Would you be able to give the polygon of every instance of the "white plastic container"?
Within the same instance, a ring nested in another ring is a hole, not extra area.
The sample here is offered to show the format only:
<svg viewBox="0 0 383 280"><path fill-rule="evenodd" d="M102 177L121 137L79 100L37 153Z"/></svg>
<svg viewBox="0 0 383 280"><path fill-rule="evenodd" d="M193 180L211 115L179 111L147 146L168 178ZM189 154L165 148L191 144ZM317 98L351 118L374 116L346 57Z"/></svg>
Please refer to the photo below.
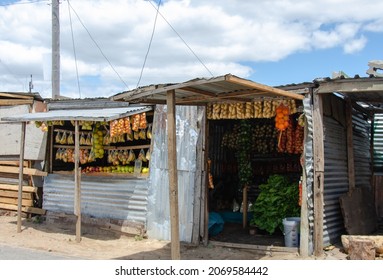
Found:
<svg viewBox="0 0 383 280"><path fill-rule="evenodd" d="M299 247L300 231L300 217L288 217L282 220L284 229L283 231L285 244L286 247Z"/></svg>

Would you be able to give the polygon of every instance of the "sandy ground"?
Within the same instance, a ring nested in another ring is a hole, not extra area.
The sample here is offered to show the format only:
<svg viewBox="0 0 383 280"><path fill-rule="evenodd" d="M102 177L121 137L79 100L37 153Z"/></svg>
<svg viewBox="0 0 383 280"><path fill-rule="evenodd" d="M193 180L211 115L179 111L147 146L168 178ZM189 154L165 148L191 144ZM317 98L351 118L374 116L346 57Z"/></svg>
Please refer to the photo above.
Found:
<svg viewBox="0 0 383 280"><path fill-rule="evenodd" d="M171 251L169 242L150 239L143 239L93 227L82 226L82 238L80 243L76 242L75 237L75 229L74 225L42 222L34 219L22 218L22 232L17 234L17 218L14 212L0 212L0 244L6 244L12 246L35 249L57 253L81 259L100 260L112 259L121 260L171 260ZM256 259L297 260L302 259L298 254L286 253L273 253L251 250L229 248L218 246L194 246L186 244L181 244L181 259L188 260L252 260ZM322 258L309 258L307 259L343 260L348 257L339 248L335 248L324 253Z"/></svg>

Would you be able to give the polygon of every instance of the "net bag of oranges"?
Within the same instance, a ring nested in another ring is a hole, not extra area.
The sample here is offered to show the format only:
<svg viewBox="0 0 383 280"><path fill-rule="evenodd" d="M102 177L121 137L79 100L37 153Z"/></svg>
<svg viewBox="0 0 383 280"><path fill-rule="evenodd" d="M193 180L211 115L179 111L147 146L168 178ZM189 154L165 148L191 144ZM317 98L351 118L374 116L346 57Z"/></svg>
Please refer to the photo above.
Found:
<svg viewBox="0 0 383 280"><path fill-rule="evenodd" d="M283 132L288 128L289 124L289 118L290 112L289 107L284 105L285 104L280 104L276 109L275 126L276 128L279 132L278 147L279 147L282 135Z"/></svg>

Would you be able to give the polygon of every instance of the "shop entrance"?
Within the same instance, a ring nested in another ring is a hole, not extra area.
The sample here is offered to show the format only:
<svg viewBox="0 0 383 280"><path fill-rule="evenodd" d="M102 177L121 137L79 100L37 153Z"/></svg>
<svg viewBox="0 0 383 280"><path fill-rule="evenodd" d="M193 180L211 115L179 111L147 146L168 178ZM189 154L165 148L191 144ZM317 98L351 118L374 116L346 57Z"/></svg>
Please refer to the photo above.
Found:
<svg viewBox="0 0 383 280"><path fill-rule="evenodd" d="M289 101L285 107L288 109L287 120L288 124L284 130L277 129L276 118L278 105L287 103L274 100L274 113L265 116L261 114L256 117L242 118L209 118L208 137L209 162L208 166L210 171L209 180L209 241L270 246L285 246L285 239L283 225L284 215L300 217L299 194L299 184L302 172L300 160L303 149L303 127L300 118L301 114L295 107L287 106L294 101Z"/></svg>

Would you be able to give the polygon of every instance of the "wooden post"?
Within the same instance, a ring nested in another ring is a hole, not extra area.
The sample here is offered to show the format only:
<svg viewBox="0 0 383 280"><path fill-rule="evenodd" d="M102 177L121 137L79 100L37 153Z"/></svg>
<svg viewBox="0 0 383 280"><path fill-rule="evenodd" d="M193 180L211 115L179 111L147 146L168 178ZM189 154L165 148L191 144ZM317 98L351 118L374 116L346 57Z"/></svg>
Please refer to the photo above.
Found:
<svg viewBox="0 0 383 280"><path fill-rule="evenodd" d="M355 167L354 160L353 139L353 134L352 113L352 106L350 98L346 98L346 111L345 109L346 117L346 124L347 142L347 146L348 168L349 190L350 191L351 191L356 188L355 187Z"/></svg>
<svg viewBox="0 0 383 280"><path fill-rule="evenodd" d="M203 218L201 217L203 221L203 227L202 225L203 232L202 237L203 235L203 240L202 240L204 245L207 246L209 241L208 229L209 229L208 225L209 221L209 190L208 183L209 185L209 180L208 178L210 169L208 168L209 148L209 123L207 117L207 109L205 105L205 116L204 114L205 120L205 136L204 144L205 142L204 166L204 170L205 170L203 178L203 185L202 183L203 188L204 188L202 193L203 197L202 196L203 204Z"/></svg>
<svg viewBox="0 0 383 280"><path fill-rule="evenodd" d="M18 198L17 219L17 232L20 233L21 231L21 223L22 205L22 201L23 181L23 176L24 158L25 142L26 122L21 122L21 133L20 146L19 167L19 179L18 194Z"/></svg>
<svg viewBox="0 0 383 280"><path fill-rule="evenodd" d="M324 205L324 197L323 199L324 191L324 140L323 117L323 101L322 96L314 92L313 103L313 134L314 168L314 188L313 192L314 200L314 256L321 256L323 253L323 237Z"/></svg>
<svg viewBox="0 0 383 280"><path fill-rule="evenodd" d="M245 186L243 189L243 208L242 206L243 210L243 227L244 229L247 228L248 206L248 186Z"/></svg>
<svg viewBox="0 0 383 280"><path fill-rule="evenodd" d="M74 213L77 217L76 222L76 242L80 242L81 240L81 183L80 178L81 172L79 166L79 155L80 151L79 134L79 122L77 119L75 122L75 177L75 206Z"/></svg>
<svg viewBox="0 0 383 280"><path fill-rule="evenodd" d="M171 256L172 260L180 260L180 249L179 226L178 197L178 187L177 164L176 137L176 116L175 93L174 89L167 91L167 119L168 141L168 157L169 179L169 195L170 209L171 231Z"/></svg>

